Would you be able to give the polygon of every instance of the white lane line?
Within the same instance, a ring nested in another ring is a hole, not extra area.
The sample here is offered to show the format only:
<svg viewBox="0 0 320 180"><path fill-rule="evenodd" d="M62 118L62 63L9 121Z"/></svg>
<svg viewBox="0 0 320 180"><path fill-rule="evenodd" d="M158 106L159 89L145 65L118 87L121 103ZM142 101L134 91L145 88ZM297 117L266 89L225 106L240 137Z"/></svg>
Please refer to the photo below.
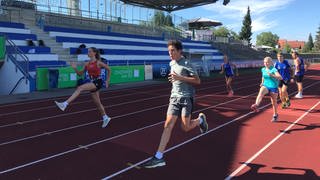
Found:
<svg viewBox="0 0 320 180"><path fill-rule="evenodd" d="M22 168L36 164L47 160L51 159L67 154L84 148L80 147L77 147L79 148L76 148L66 151L60 153L47 157L34 161L18 166L5 170L1 171L0 174L2 174L14 171ZM130 134L146 129L164 123L163 121L144 127L128 132L115 136L102 140L92 143L90 143L92 144L82 145L88 148L95 145L108 141L124 136ZM252 94L242 97L241 97L228 101L215 105L202 109L192 112L194 113L199 112L207 109L214 108L221 105L227 104L231 102L246 98L257 93L252 93Z"/></svg>
<svg viewBox="0 0 320 180"><path fill-rule="evenodd" d="M40 107L34 108L25 110L17 111L6 113L4 113L0 114L0 118L2 116L5 116L17 114L29 112L43 110L54 108L56 108L56 105L48 105L50 106ZM101 98L101 101L113 99L129 96L134 95L140 94L145 95L150 95L147 93L134 93L130 94L126 94L117 96L112 96L105 98ZM82 104L90 102L94 102L91 99L89 100L80 101L72 103L73 106L76 105ZM132 103L132 101L127 101L127 103ZM119 104L117 104L112 105L115 106ZM162 97L160 96L154 96L157 97ZM50 104L53 104L53 100L52 103ZM143 100L145 99L140 99ZM109 107L111 107L110 105Z"/></svg>
<svg viewBox="0 0 320 180"><path fill-rule="evenodd" d="M165 153L166 153L179 147L183 145L191 142L207 134L215 131L232 123L240 120L243 118L244 118L253 113L254 112L250 112L246 114L245 114L230 121L217 127L210 130L206 133L205 134L201 134L190 139L174 146L166 150ZM152 158L153 157L148 157L150 158L145 159L130 166L126 168L112 174L102 179L104 180L109 179L123 173L132 169L142 164ZM307 89L315 85L320 83L320 82L315 82L304 88L305 89ZM270 103L260 107L260 110L263 109L268 106L272 104ZM294 92L289 95L296 93Z"/></svg>
<svg viewBox="0 0 320 180"><path fill-rule="evenodd" d="M138 92L120 95L114 96L110 96L105 98L101 98L101 101L119 98L123 97L130 96L138 94L145 95L151 95L152 92L153 94L156 92L162 91L170 88L162 88L164 89L159 89L141 92ZM5 113L0 114L0 118L1 116L5 116L23 113L47 109L56 108L56 105L49 105L51 106L40 107L24 110L11 112ZM77 101L71 104L73 105L73 106L90 102L92 102L91 98L90 100ZM226 85L220 85L216 86L210 86L205 88L201 88L196 91L200 91L212 88L224 87ZM246 82L249 80L255 80L255 78L251 78L246 80L235 82L235 84L238 84L244 81ZM120 104L116 104L109 106L105 106L105 108L108 108L120 105L125 105L122 103ZM162 95L160 96L153 96L152 100L153 99L160 98L169 95ZM135 101L128 101L124 104L128 104L137 102L135 99ZM138 102L147 100L149 100L149 98L145 98L147 99L142 99L138 100ZM208 83L205 85L212 84L212 82L211 82L209 83ZM53 101L52 104L54 104ZM92 108L95 109L97 108ZM1 129L1 125L0 127Z"/></svg>
<svg viewBox="0 0 320 180"><path fill-rule="evenodd" d="M232 123L242 119L253 113L254 112L250 112L248 113L243 115L232 120L228 122L218 126L214 128L203 134L200 134L194 137L176 145L165 150L165 153L169 152L177 148L193 141L199 139L199 138L208 134L224 127ZM132 169L142 164L152 158L153 157L149 157L149 158L143 160L136 163L131 166L114 173L102 179L104 180L109 179L123 173ZM260 108L264 108L270 105L271 104L268 104L262 107Z"/></svg>
<svg viewBox="0 0 320 180"><path fill-rule="evenodd" d="M35 103L39 103L48 101L55 100L65 99L66 96L69 96L67 95L65 96L53 97L51 98L41 99L29 101L13 103L9 104L4 104L0 105L0 108L4 107L13 106L29 104ZM125 88L123 89L118 89L103 91L101 91L101 95L106 94L114 92L124 91L128 90L132 90L136 91L140 89L145 89L146 86L149 87L151 87L163 85L164 84L152 84L154 85L149 85L136 87ZM221 81L223 82L226 80L222 79L215 79L217 80L210 81L205 83L206 85L219 82ZM79 96L85 96L89 94L90 93L84 93ZM134 92L134 93L130 93L130 95L136 94L136 93L139 94L139 92ZM159 91L158 89L155 91ZM151 92L153 91L149 91L147 92ZM164 88L167 89L169 88Z"/></svg>
<svg viewBox="0 0 320 180"><path fill-rule="evenodd" d="M39 99L29 101L19 102L7 104L0 104L0 108L12 106L23 105L35 103L39 103L53 100L57 100L66 99L64 98L70 95L63 95L61 96L54 97ZM159 85L164 85L162 84L154 84L152 85L148 85L144 86L134 87L119 89L115 89L111 90L101 91L101 95L109 93L117 92L122 91L131 90L144 89L146 86L151 87ZM88 95L90 93L84 93L80 95L81 97L84 96Z"/></svg>
<svg viewBox="0 0 320 180"><path fill-rule="evenodd" d="M0 146L2 146L10 144L19 142L36 138L44 136L50 134L50 135L53 134L70 130L74 129L91 125L97 123L101 122L101 120L96 120L98 121L95 121L78 125L65 128L53 131L46 132L39 134L22 138L17 139L1 143ZM140 113L156 109L168 106L168 104L163 104L165 105L156 106L151 108L145 109L138 111L133 112L124 114L122 115L112 117L113 120L116 119ZM206 95L198 97L198 99L201 99L210 96L212 96L212 94L208 94L210 95ZM244 87L242 88L246 88L248 87Z"/></svg>
<svg viewBox="0 0 320 180"><path fill-rule="evenodd" d="M52 116L38 118L36 119L28 120L21 122L16 122L4 125L0 125L0 128L4 128L8 127L15 126L23 124L27 124L29 123L41 121L54 118L62 117L71 115L78 114L86 112L89 112L97 110L97 108L90 108L92 109L88 109L74 112L60 114ZM104 107L107 108L107 109L113 107L121 106L126 104L130 104L130 102L126 102L118 104L117 104ZM158 97L150 97L152 98L147 98L139 100L135 100L134 102L141 102L152 99L156 99ZM249 85L251 86L247 86L236 89L237 90L238 90L254 86L257 86L255 85ZM200 99L208 96L209 95L206 95L197 97L195 98ZM226 91L221 91L214 94L213 95L224 93ZM206 89L210 89L215 87L206 87L208 88L204 88L201 90ZM170 95L160 95L164 97ZM164 105L160 106L157 107L163 107ZM167 105L166 103L165 105Z"/></svg>
<svg viewBox="0 0 320 180"><path fill-rule="evenodd" d="M26 137L13 140L1 143L0 142L0 146L2 146L10 144L19 142L36 138L61 132L67 131L69 130L87 126L97 123L101 122L101 120L96 120L98 121L95 121L78 125L65 128L53 131L46 132L39 134L34 135ZM123 117L140 113L156 109L168 106L168 104L163 104L165 105L156 106L151 108L145 109L138 111L133 112L124 114L122 115L112 117L113 120L116 119ZM210 95L206 95L198 97L197 98L197 99L201 99L206 97L214 95L215 94L208 94ZM24 122L27 123L31 123L29 122ZM244 87L242 88L246 88L248 87ZM238 89L243 89L241 88L240 88ZM18 125L17 123L16 125Z"/></svg>
<svg viewBox="0 0 320 180"><path fill-rule="evenodd" d="M78 148L80 147L73 149L56 154L42 159L25 164L8 169L0 172L0 174L2 174L20 169L29 166L48 160L57 157L82 149L84 148ZM165 151L168 152L172 150L181 146L183 146L180 144L185 144L197 139L205 135L221 128L225 126L241 119L253 113L254 112L250 112L237 118L231 121L217 127L208 131L207 133L203 134L201 134L193 138L175 146L168 149L168 150ZM161 122L141 128L125 133L109 138L96 142L86 145L84 145L88 148L95 145L111 140L117 138L136 132L164 123L165 122ZM122 170L115 173L103 179L108 179L122 173L127 171L145 162L152 157L149 157L149 158L139 162L127 168L124 168L127 170ZM231 100L232 101L249 97L250 95ZM314 83L304 88L306 89L314 85L314 84L318 84L319 82L318 83ZM261 109L262 109L270 105L270 103L266 105L261 107ZM215 105L210 108L216 107L219 105ZM221 104L227 104L227 102L223 103ZM200 109L202 110L198 110L198 112L204 110ZM207 108L204 109L208 109L208 106ZM196 110L194 113L197 112Z"/></svg>
<svg viewBox="0 0 320 180"><path fill-rule="evenodd" d="M307 115L317 106L320 104L320 101L318 101L318 102L302 115L293 123L289 126L282 132L273 139L268 143L261 149L255 154L251 157L244 163L240 166L227 177L226 176L226 180L229 180L236 176L239 172L243 170L247 165L248 164L250 163L260 155L275 142L288 131L301 120Z"/></svg>

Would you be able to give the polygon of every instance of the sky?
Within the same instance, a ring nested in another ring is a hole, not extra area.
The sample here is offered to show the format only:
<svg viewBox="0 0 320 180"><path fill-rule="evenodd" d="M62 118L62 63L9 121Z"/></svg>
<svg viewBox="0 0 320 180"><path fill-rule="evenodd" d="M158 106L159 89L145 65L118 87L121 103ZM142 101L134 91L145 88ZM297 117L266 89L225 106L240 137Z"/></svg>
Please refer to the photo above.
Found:
<svg viewBox="0 0 320 180"><path fill-rule="evenodd" d="M253 44L255 44L256 38L257 35L263 32L271 32L278 35L282 39L292 40L307 41L310 32L314 41L316 33L319 29L320 25L320 0L230 0L229 4L225 6L222 4L223 0L220 0L215 3L208 5L187 9L177 11L172 13L187 19L191 19L200 17L204 17L222 22L224 26L238 33L241 30L243 18L247 12L247 7L250 7L252 23L252 33L253 31L252 40Z"/></svg>
<svg viewBox="0 0 320 180"><path fill-rule="evenodd" d="M320 25L320 0L232 0L225 6L222 4L224 0L219 0L215 3L198 7L174 11L173 14L183 18L185 20L202 17L220 21L229 29L239 33L241 29L243 18L247 12L247 8L249 5L251 11L252 27L252 43L255 44L256 38L257 35L263 32L271 32L278 35L282 39L292 40L307 41L310 33L311 33L314 41L316 33L319 29ZM108 14L111 14L116 17L120 15L121 10L119 5L116 12L114 8L110 8L110 1L114 5L119 4L115 2L120 0L81 0L82 7L85 11L89 8L88 3L90 1L91 7L94 14L96 13L97 3L101 5L99 8L101 12L105 10L102 5L106 2ZM147 20L150 15L148 11L137 8L128 8L126 10L125 18L129 19L129 23L131 23L130 19L134 19ZM39 3L54 2L58 5L60 1L65 3L61 5L66 7L66 1L58 0L38 0Z"/></svg>

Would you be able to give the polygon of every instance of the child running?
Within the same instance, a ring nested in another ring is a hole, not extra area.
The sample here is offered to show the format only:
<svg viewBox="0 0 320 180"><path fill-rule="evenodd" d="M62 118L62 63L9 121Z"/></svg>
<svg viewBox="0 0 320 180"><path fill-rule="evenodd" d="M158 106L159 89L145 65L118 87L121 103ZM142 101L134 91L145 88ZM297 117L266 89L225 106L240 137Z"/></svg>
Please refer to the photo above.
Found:
<svg viewBox="0 0 320 180"><path fill-rule="evenodd" d="M299 98L299 99L303 98L303 94L302 96L303 90L303 79L305 72L305 71L309 65L308 63L301 58L299 56L298 52L294 51L293 51L291 55L294 62L295 70L294 68L295 74L295 78L298 90L298 92L295 96L295 98Z"/></svg>
<svg viewBox="0 0 320 180"><path fill-rule="evenodd" d="M290 82L291 78L291 74L292 70L290 65L287 60L284 60L283 55L282 53L277 53L277 57L278 61L275 63L275 67L278 71L280 74L282 78L283 79L279 81L278 87L280 99L282 103L281 107L283 108L283 109L288 107L291 105L287 90L288 89L288 85Z"/></svg>
<svg viewBox="0 0 320 180"><path fill-rule="evenodd" d="M282 80L282 78L277 69L273 67L273 63L271 57L265 57L264 60L264 66L266 66L261 69L262 74L262 78L260 86L260 90L258 96L257 96L255 104L252 104L251 109L256 112L260 111L259 110L259 106L264 96L268 94L270 95L270 98L273 109L273 115L272 122L276 122L278 118L277 107L278 86L278 80Z"/></svg>
<svg viewBox="0 0 320 180"><path fill-rule="evenodd" d="M229 60L227 55L225 53L224 55L224 62L221 66L221 70L220 74L223 74L225 72L226 87L228 94L229 97L233 96L234 92L231 85L233 79L234 73L233 69L237 70L236 71L236 76L238 76L238 70L235 64L231 63Z"/></svg>
<svg viewBox="0 0 320 180"><path fill-rule="evenodd" d="M203 113L199 113L198 118L191 120L192 111L193 107L193 99L195 92L193 85L200 84L200 80L196 72L192 67L190 62L182 56L182 43L176 40L172 40L168 42L168 49L171 60L170 64L171 68L171 72L168 78L171 83L172 83L172 87L170 99L163 131L158 149L154 157L143 165L146 168L152 168L166 165L163 155L167 145L170 139L172 130L179 116L182 121L181 126L184 131L189 131L199 126L201 133L206 133L208 130L208 125L206 121L206 117Z"/></svg>
<svg viewBox="0 0 320 180"><path fill-rule="evenodd" d="M111 71L109 66L101 61L99 50L94 47L92 47L88 49L88 56L90 59L89 61L85 63L85 65L82 70L78 70L76 64L74 63L71 64L72 67L78 75L82 75L86 70L88 72L90 79L90 81L81 85L77 87L76 91L65 101L63 102L59 102L55 101L56 105L63 111L67 108L67 106L79 96L82 91L89 91L91 92L91 96L94 102L97 106L102 116L103 124L102 123L102 128L106 127L112 118L108 117L105 111L104 107L101 103L100 98L99 91L102 87L103 83L100 75L101 73L101 68L105 68L106 69L108 73L107 78L105 84L107 89L110 81L110 77Z"/></svg>

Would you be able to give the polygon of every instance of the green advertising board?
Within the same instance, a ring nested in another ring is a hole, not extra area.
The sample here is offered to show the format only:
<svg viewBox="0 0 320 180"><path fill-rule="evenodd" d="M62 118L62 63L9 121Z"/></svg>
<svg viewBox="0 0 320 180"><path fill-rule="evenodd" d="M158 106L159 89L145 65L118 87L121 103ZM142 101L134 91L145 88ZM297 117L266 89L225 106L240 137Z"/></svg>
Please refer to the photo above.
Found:
<svg viewBox="0 0 320 180"><path fill-rule="evenodd" d="M73 67L64 67L62 68L37 68L36 72L37 74L36 82L36 86L37 90L41 91L42 90L47 90L51 88L63 88L74 87L77 85L77 81L80 77L81 76L77 76L75 72L72 68ZM55 74L51 73L54 71L59 71ZM58 75L57 76L57 77L54 76Z"/></svg>
<svg viewBox="0 0 320 180"><path fill-rule="evenodd" d="M72 67L63 67L58 69L59 73L58 82L58 88L62 88L75 87L77 84L77 80L81 77L79 76L78 76Z"/></svg>
<svg viewBox="0 0 320 180"><path fill-rule="evenodd" d="M48 68L37 68L36 73L36 89L39 91L44 90L48 90L49 86L49 81Z"/></svg>
<svg viewBox="0 0 320 180"><path fill-rule="evenodd" d="M132 66L111 66L111 71L110 84L114 84L130 82L144 81L145 74L144 69L144 65L136 65Z"/></svg>
<svg viewBox="0 0 320 180"><path fill-rule="evenodd" d="M2 36L0 36L0 61L4 61L5 55L5 38Z"/></svg>
<svg viewBox="0 0 320 180"><path fill-rule="evenodd" d="M58 71L57 84L57 88L65 88L74 87L77 85L77 81L82 77L77 75L72 67L64 67L60 68L37 68L37 79L36 84L37 90L47 90L51 88L52 82L50 86L50 80L51 78L51 82L54 77L48 77L50 76L50 72L55 70ZM116 84L120 83L133 82L144 81L145 75L144 66L142 65L138 65L136 66L111 66L111 75L110 84ZM83 69L79 65L78 69Z"/></svg>

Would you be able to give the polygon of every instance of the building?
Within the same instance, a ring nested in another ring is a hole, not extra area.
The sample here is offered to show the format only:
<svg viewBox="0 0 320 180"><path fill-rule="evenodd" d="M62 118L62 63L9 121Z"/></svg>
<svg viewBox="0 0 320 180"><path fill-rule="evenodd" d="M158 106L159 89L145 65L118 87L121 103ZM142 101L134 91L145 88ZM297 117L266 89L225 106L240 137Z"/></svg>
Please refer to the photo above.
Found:
<svg viewBox="0 0 320 180"><path fill-rule="evenodd" d="M305 43L305 41L303 41L293 40L295 41L283 39L279 39L278 41L278 45L279 49L281 49L282 50L286 43L289 44L292 49L302 49L304 47Z"/></svg>

